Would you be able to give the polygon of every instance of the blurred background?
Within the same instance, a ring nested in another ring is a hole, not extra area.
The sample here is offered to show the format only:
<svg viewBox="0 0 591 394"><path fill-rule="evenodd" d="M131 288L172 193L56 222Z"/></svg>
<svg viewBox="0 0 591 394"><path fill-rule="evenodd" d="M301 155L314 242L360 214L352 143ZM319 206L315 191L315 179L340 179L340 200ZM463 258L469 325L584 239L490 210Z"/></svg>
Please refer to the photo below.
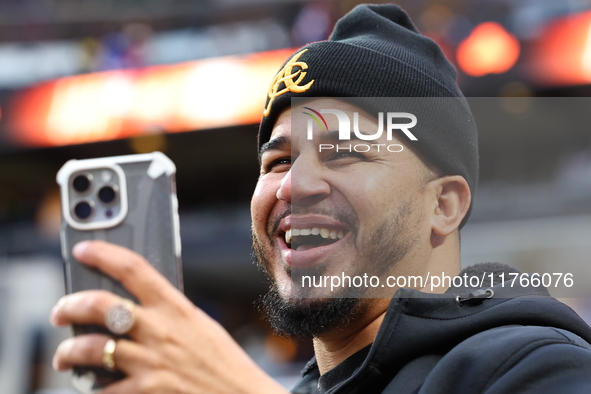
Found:
<svg viewBox="0 0 591 394"><path fill-rule="evenodd" d="M288 388L312 353L310 342L292 343L273 334L253 304L268 286L251 261L249 200L258 174L255 139L267 88L276 71L295 47L327 38L335 22L359 2L355 1L249 0L0 0L0 394L70 394L69 375L52 372L50 360L57 344L71 332L49 327L48 312L64 291L62 263L59 248L59 196L54 174L67 160L161 150L176 163L186 293L192 301L222 323L256 361ZM481 180L471 221L462 233L463 265L486 261L500 261L531 271L577 272L577 279L584 281L591 277L587 267L591 250L591 118L591 34L591 0L399 0L421 32L437 41L457 68L459 84L467 96L485 98L472 101L480 132ZM566 301L590 322L591 294ZM524 127L526 121L542 114L546 117Z"/></svg>

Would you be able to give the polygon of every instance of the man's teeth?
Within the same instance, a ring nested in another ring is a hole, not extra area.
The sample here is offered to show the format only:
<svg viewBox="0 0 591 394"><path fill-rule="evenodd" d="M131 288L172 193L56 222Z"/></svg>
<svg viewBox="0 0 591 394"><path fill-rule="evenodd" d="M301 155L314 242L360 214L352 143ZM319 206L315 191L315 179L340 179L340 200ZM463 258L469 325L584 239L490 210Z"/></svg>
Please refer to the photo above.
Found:
<svg viewBox="0 0 591 394"><path fill-rule="evenodd" d="M319 235L325 239L341 239L345 236L343 231L331 230L330 229L314 227L315 228L299 229L290 229L286 231L285 236L286 243L291 243L292 236L298 236Z"/></svg>

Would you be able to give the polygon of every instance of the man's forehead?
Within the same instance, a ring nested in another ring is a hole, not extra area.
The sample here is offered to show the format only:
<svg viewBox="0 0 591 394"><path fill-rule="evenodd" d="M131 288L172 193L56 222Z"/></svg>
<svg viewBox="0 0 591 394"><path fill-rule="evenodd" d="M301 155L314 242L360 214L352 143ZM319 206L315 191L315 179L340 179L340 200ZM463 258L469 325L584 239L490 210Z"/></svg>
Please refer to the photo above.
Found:
<svg viewBox="0 0 591 394"><path fill-rule="evenodd" d="M332 98L316 98L302 102L297 105L289 107L282 111L274 124L270 139L276 138L280 136L291 137L291 133L292 129L298 129L298 124L305 125L309 118L305 116L298 116L310 111L312 109L319 112L323 109L335 109L340 110L350 115L357 111L360 121L377 121L376 117L369 114L363 109L348 102L342 99ZM336 117L332 116L324 116L324 118L329 125L329 129L338 130L338 121Z"/></svg>
<svg viewBox="0 0 591 394"><path fill-rule="evenodd" d="M270 140L280 137L291 137L291 109L288 108L281 113L278 117L273 127L272 134L271 132Z"/></svg>

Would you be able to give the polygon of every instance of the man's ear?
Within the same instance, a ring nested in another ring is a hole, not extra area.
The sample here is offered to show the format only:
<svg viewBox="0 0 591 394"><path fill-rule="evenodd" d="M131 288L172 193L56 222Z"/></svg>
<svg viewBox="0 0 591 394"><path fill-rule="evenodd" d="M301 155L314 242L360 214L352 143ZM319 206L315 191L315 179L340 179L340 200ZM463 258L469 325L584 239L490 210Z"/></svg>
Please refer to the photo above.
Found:
<svg viewBox="0 0 591 394"><path fill-rule="evenodd" d="M450 176L443 176L432 181L432 186L435 193L436 205L432 213L431 222L432 229L435 235L444 237L454 232L460 225L463 219L467 213L471 202L471 193L467 181L462 176L456 175Z"/></svg>

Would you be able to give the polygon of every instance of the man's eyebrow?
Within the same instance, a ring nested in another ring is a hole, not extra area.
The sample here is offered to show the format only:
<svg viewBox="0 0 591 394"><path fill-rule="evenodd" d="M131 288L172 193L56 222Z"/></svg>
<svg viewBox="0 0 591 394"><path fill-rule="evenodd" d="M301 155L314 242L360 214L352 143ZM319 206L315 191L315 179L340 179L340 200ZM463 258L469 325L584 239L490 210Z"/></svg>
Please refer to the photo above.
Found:
<svg viewBox="0 0 591 394"><path fill-rule="evenodd" d="M259 150L259 158L266 152L270 150L278 150L285 149L285 147L291 145L291 139L285 136L280 136L278 137L273 139L263 144Z"/></svg>

